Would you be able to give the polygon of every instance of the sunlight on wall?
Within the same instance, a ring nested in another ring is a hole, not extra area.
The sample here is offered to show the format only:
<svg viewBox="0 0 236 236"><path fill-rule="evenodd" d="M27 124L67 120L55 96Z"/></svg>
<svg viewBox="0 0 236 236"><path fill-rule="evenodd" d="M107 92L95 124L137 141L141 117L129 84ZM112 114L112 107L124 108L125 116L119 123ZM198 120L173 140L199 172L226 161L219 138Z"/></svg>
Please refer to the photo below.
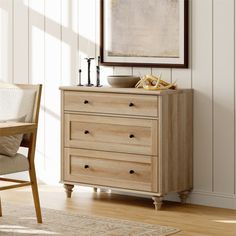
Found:
<svg viewBox="0 0 236 236"><path fill-rule="evenodd" d="M59 15L60 11L60 1L56 0L52 0L48 1L49 0L45 1L45 17L49 20L51 20L56 23L59 24L61 23L60 14Z"/></svg>
<svg viewBox="0 0 236 236"><path fill-rule="evenodd" d="M44 1L40 0L29 0L31 1L27 0L24 0L24 4L30 8L32 10L42 15L43 17L44 13L44 8L42 8L42 2Z"/></svg>
<svg viewBox="0 0 236 236"><path fill-rule="evenodd" d="M44 79L44 30L37 28L39 27L33 26L32 25L31 36L31 82L33 83L37 83L41 82L42 83Z"/></svg>
<svg viewBox="0 0 236 236"><path fill-rule="evenodd" d="M71 10L69 5L71 5L71 1L66 0L62 0L62 5L63 13L61 19L61 25L64 27L69 27L69 23L70 25L69 20L70 22L69 18L69 14L71 14Z"/></svg>
<svg viewBox="0 0 236 236"><path fill-rule="evenodd" d="M96 56L96 35L94 22L96 18L96 5L94 0L81 1L75 0L18 0L14 2L7 0L0 0L0 80L4 80L8 82L12 82L43 84L40 112L36 153L36 166L38 178L40 182L56 184L60 178L60 96L59 85L75 85L78 81L78 69L83 68L82 78L83 84L87 83L87 61L83 58ZM96 70L95 66L98 62L92 61L91 66L91 77L92 83L95 83L96 77ZM101 68L101 81L105 74L112 74L112 70ZM17 58L15 65L12 72L12 67L15 58ZM22 178L28 178L28 174L24 173ZM12 18L16 24L17 30L13 25ZM21 57L22 51L30 53L24 53L24 57ZM29 72L29 77L22 76ZM15 50L13 50L12 43L14 41ZM25 31L21 32L21 24ZM15 79L19 73L20 75L17 81ZM28 39L27 43L23 39ZM21 48L21 43L25 46ZM102 80L102 85L106 82ZM17 63L21 61L25 63Z"/></svg>
<svg viewBox="0 0 236 236"><path fill-rule="evenodd" d="M77 1L71 0L70 1L66 0L62 0L62 9L63 9L61 17L62 33L62 40L61 44L62 54L61 60L63 66L62 67L62 77L61 84L66 85L70 85L72 81L76 81L76 74L74 70L76 69L76 63L77 59L76 57L76 53L74 53L77 49L78 44L77 39L77 33L76 35L77 29L76 13L77 11Z"/></svg>
<svg viewBox="0 0 236 236"><path fill-rule="evenodd" d="M44 85L44 75L45 71L44 64L45 55L44 20L44 1L40 0L30 0L29 3L29 72L30 82L35 84L40 83ZM45 157L45 133L44 128L45 124L44 113L44 86L43 86L41 99L41 103L39 116L38 133L37 138L36 153L35 162L37 174L39 182L46 182L46 178L44 177L45 173L45 164L46 166Z"/></svg>
<svg viewBox="0 0 236 236"><path fill-rule="evenodd" d="M62 43L62 55L63 53L62 62L63 66L62 73L62 84L65 85L71 85L71 75L72 77L71 70L71 63L72 65L71 56L71 48L67 43L63 42Z"/></svg>
<svg viewBox="0 0 236 236"><path fill-rule="evenodd" d="M95 14L95 7L93 3L92 5L92 1L87 1L83 2L83 8L79 8L79 19L80 39L80 47L84 54L89 55L87 56L92 56L94 55L95 43L95 34L94 30Z"/></svg>
<svg viewBox="0 0 236 236"><path fill-rule="evenodd" d="M79 6L79 11L78 15L79 27L79 67L82 68L82 80L83 84L87 83L87 63L85 59L83 58L90 57L95 57L96 43L96 37L94 29L95 15L95 5L93 1L89 0L90 1L83 1L85 2L80 1L81 6ZM96 63L97 62L93 60L91 63L91 79L93 77L95 81L96 73L95 67ZM92 79L92 83L94 83L93 79Z"/></svg>
<svg viewBox="0 0 236 236"><path fill-rule="evenodd" d="M0 81L8 81L8 65L9 57L8 50L10 41L8 39L9 31L10 29L9 24L8 13L6 10L2 9L0 9L0 36L1 34L0 41Z"/></svg>
<svg viewBox="0 0 236 236"><path fill-rule="evenodd" d="M59 180L60 166L60 93L59 88L61 81L61 42L60 37L58 34L58 29L52 29L46 25L46 31L52 32L54 30L54 35L45 32L45 89L45 146L45 163L46 161L45 169L45 173L47 178L47 182L55 181L55 182Z"/></svg>

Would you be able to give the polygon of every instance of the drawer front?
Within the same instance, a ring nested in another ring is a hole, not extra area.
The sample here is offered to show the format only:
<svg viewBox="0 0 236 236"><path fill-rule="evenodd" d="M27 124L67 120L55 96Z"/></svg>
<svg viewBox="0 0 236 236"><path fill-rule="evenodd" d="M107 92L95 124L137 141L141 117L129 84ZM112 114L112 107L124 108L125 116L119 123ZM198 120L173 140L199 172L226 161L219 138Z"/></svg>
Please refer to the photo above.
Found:
<svg viewBox="0 0 236 236"><path fill-rule="evenodd" d="M139 119L101 116L87 115L65 114L65 124L64 128L65 138L65 146L70 147L88 149L119 152L140 154L149 155L157 155L157 120Z"/></svg>
<svg viewBox="0 0 236 236"><path fill-rule="evenodd" d="M79 92L69 91L64 91L64 111L76 111L91 112L106 113L127 115L150 116L156 117L158 114L158 96L152 96L124 94L100 93Z"/></svg>
<svg viewBox="0 0 236 236"><path fill-rule="evenodd" d="M153 191L157 187L152 185L158 181L153 181L153 176L157 176L153 172L152 157L148 156L144 156L129 154L125 154L117 153L113 155L112 153L97 151L92 151L76 149L72 149L66 148L64 151L64 181L76 182L89 184L106 186L111 187L116 187L132 189L146 191Z"/></svg>

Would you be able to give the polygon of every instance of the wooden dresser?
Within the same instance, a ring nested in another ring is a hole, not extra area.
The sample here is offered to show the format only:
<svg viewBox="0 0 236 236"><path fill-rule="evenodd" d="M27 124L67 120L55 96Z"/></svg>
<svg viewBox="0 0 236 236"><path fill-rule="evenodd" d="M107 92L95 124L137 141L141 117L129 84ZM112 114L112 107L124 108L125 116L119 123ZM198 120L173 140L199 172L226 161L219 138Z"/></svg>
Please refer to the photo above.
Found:
<svg viewBox="0 0 236 236"><path fill-rule="evenodd" d="M61 179L66 189L67 194L70 198L74 185L84 185L96 188L106 188L139 194L150 195L154 201L155 209L161 209L163 196L171 192L178 192L183 203L192 187L192 167L193 123L192 110L193 94L192 90L147 91L143 89L124 89L104 87L100 88L90 87L61 87L61 133L62 147Z"/></svg>

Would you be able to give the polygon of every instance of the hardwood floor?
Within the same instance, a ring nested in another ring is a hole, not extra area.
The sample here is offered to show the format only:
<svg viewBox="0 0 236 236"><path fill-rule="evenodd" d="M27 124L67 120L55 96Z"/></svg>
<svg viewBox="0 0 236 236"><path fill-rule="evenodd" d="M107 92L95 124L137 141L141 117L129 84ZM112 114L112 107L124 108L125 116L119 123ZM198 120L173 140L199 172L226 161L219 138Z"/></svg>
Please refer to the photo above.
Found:
<svg viewBox="0 0 236 236"><path fill-rule="evenodd" d="M236 211L216 208L192 205L182 205L178 203L165 202L161 211L154 211L151 199L141 198L101 192L95 193L91 188L77 187L76 186L71 199L67 199L63 187L47 186L40 186L40 195L42 207L86 214L131 220L136 221L154 224L164 225L176 227L182 230L181 232L175 235L182 236L236 236ZM30 188L26 187L26 188L10 190L0 192L2 201L18 203L24 204L28 203L33 204L33 201ZM4 215L4 208L3 210L3 217Z"/></svg>

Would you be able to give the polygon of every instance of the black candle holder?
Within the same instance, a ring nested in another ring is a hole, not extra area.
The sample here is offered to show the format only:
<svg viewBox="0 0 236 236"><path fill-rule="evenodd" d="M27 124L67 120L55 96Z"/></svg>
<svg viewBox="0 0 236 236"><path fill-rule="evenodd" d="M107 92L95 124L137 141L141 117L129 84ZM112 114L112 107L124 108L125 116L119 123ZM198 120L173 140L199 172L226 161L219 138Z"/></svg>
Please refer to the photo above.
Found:
<svg viewBox="0 0 236 236"><path fill-rule="evenodd" d="M77 86L83 86L81 82L81 77L82 71L83 70L79 69L79 82Z"/></svg>
<svg viewBox="0 0 236 236"><path fill-rule="evenodd" d="M102 87L102 85L100 83L100 56L98 56L98 65L96 67L96 87Z"/></svg>
<svg viewBox="0 0 236 236"><path fill-rule="evenodd" d="M94 60L96 58L85 58L86 61L87 59L88 67L88 82L85 86L91 87L92 86L94 85L92 83L91 85L90 71L91 64L91 60Z"/></svg>

